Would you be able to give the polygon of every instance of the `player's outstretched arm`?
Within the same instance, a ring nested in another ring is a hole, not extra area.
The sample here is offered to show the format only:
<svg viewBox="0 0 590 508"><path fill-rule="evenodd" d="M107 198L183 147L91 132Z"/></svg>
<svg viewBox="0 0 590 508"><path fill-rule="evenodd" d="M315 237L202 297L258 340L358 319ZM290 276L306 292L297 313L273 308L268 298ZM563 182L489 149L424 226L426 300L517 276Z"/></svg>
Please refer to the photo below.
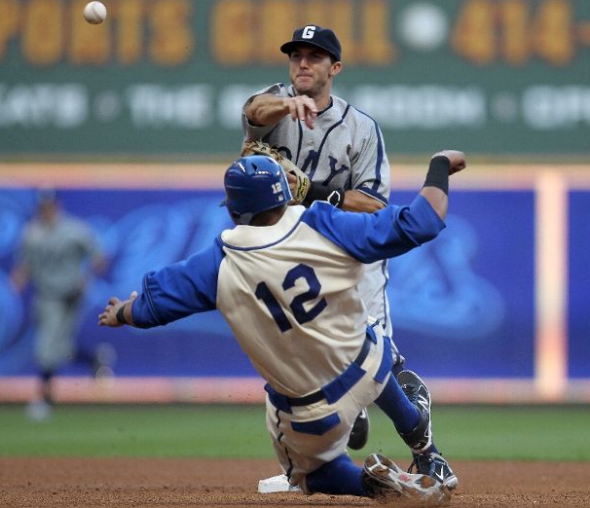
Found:
<svg viewBox="0 0 590 508"><path fill-rule="evenodd" d="M314 100L309 97L304 95L292 97L281 97L271 94L262 94L253 98L251 102L245 107L245 113L248 120L252 125L261 126L274 125L288 115L294 120L298 119L304 122L308 128L312 129L318 110Z"/></svg>
<svg viewBox="0 0 590 508"><path fill-rule="evenodd" d="M443 221L446 217L448 208L448 198L449 176L466 168L466 159L464 153L456 150L446 150L436 153L432 156L424 185L420 193L425 198Z"/></svg>
<svg viewBox="0 0 590 508"><path fill-rule="evenodd" d="M119 327L126 324L134 326L132 314L132 305L139 294L134 290L130 295L129 299L122 301L116 297L111 297L104 311L98 317L99 319L98 326Z"/></svg>

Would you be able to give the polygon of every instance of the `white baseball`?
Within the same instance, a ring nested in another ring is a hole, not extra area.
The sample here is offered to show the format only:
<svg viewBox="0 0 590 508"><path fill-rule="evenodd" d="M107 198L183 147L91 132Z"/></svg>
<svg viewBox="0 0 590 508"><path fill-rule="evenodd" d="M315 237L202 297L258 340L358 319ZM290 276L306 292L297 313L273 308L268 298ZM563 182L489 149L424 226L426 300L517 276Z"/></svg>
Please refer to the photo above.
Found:
<svg viewBox="0 0 590 508"><path fill-rule="evenodd" d="M106 19L107 15L107 10L104 4L98 1L92 1L87 4L84 9L83 14L86 21L92 24L100 24Z"/></svg>

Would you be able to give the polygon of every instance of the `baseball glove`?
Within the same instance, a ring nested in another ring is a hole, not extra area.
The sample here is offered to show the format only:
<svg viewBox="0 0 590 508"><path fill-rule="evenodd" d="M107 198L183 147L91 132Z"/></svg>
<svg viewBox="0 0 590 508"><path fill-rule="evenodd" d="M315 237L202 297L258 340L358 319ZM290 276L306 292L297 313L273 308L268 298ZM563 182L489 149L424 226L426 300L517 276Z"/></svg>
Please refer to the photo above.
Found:
<svg viewBox="0 0 590 508"><path fill-rule="evenodd" d="M293 200L295 204L301 204L307 195L311 183L309 177L288 159L279 153L277 149L259 140L245 142L241 154L242 156L257 155L263 155L271 157L281 165L286 173L294 175L296 179L296 185L294 190L292 187Z"/></svg>

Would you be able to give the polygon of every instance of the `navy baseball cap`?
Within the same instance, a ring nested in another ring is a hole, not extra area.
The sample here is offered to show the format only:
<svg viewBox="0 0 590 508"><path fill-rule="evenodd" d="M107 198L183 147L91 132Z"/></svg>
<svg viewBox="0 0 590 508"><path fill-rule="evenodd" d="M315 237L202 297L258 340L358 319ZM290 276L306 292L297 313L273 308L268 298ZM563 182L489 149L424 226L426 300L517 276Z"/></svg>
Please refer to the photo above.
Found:
<svg viewBox="0 0 590 508"><path fill-rule="evenodd" d="M337 61L341 61L341 45L336 35L331 29L325 28L315 25L308 25L296 29L293 34L292 40L285 43L280 47L281 52L288 54L292 52L295 45L303 43L312 45L320 48L331 54Z"/></svg>

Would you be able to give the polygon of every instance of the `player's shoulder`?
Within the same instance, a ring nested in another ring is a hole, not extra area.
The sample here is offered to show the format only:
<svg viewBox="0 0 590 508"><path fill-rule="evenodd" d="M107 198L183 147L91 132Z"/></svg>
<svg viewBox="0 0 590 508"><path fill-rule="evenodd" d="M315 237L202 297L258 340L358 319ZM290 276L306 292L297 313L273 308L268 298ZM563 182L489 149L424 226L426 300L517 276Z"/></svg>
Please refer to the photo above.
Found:
<svg viewBox="0 0 590 508"><path fill-rule="evenodd" d="M79 217L64 213L60 221L60 225L62 229L78 233L79 232L88 232L91 228L90 224L85 220Z"/></svg>
<svg viewBox="0 0 590 508"><path fill-rule="evenodd" d="M378 126L378 122L371 116L365 112L351 105L351 114L356 120L360 124L366 125L371 127Z"/></svg>
<svg viewBox="0 0 590 508"><path fill-rule="evenodd" d="M21 241L26 245L33 243L38 240L43 238L44 234L44 228L42 224L38 219L35 218L26 223L23 229L21 237Z"/></svg>
<svg viewBox="0 0 590 508"><path fill-rule="evenodd" d="M271 85L266 88L264 93L272 94L283 97L294 96L294 91L292 90L292 86L288 86L282 83L283 82L279 82Z"/></svg>
<svg viewBox="0 0 590 508"><path fill-rule="evenodd" d="M355 124L361 127L372 128L377 125L377 121L367 113L359 109L342 98L337 96L332 96L333 102L333 106L335 110L341 112L344 117L346 122Z"/></svg>
<svg viewBox="0 0 590 508"><path fill-rule="evenodd" d="M355 244L361 244L368 241L367 231L369 230L371 218L374 214L350 212L339 209L326 202L316 201L312 205L304 214L301 221L303 223L330 242L342 249L350 255L355 251Z"/></svg>
<svg viewBox="0 0 590 508"><path fill-rule="evenodd" d="M332 102L332 108L339 111L345 111L350 107L351 107L349 103L341 97L334 95L331 96Z"/></svg>
<svg viewBox="0 0 590 508"><path fill-rule="evenodd" d="M254 92L249 98L247 102L251 102L256 96L268 94L283 97L287 97L290 95L289 88L284 84L279 82L267 86Z"/></svg>
<svg viewBox="0 0 590 508"><path fill-rule="evenodd" d="M328 227L335 222L347 221L353 214L349 214L325 201L314 201L310 207L301 215L301 222L306 224L321 233Z"/></svg>
<svg viewBox="0 0 590 508"><path fill-rule="evenodd" d="M93 226L88 222L82 218L66 214L64 214L55 230L55 236L59 236L63 242L68 242L74 245L84 244L88 247L92 245L96 246L95 232Z"/></svg>

